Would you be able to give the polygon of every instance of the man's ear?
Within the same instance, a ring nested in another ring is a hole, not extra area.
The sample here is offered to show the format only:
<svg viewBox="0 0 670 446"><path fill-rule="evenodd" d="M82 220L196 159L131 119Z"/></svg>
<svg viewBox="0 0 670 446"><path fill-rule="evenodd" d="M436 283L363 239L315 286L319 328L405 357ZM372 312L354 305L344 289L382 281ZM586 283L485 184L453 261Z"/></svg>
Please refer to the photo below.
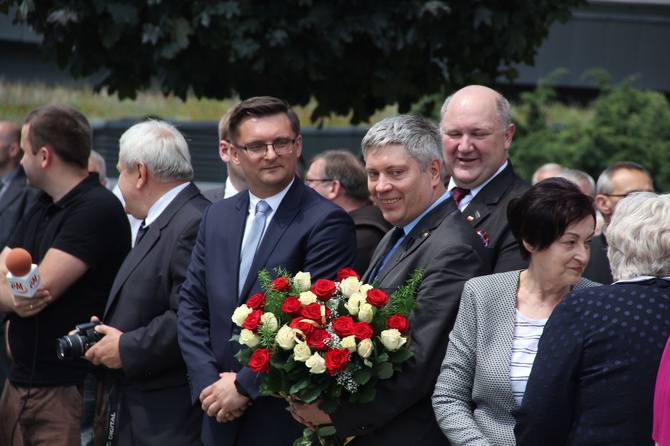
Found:
<svg viewBox="0 0 670 446"><path fill-rule="evenodd" d="M136 189L140 190L147 184L148 180L148 171L146 166L143 162L139 162L135 164L136 185Z"/></svg>
<svg viewBox="0 0 670 446"><path fill-rule="evenodd" d="M611 216L614 210L612 204L610 200L607 196L601 194L597 194L595 198L595 204L598 209L603 216Z"/></svg>
<svg viewBox="0 0 670 446"><path fill-rule="evenodd" d="M340 181L336 179L335 179L330 182L330 189L328 192L327 198L331 201L332 201L339 196L341 191L342 191L342 187Z"/></svg>
<svg viewBox="0 0 670 446"><path fill-rule="evenodd" d="M14 142L10 145L9 150L9 154L10 158L20 158L21 152L21 148L19 143L18 142Z"/></svg>
<svg viewBox="0 0 670 446"><path fill-rule="evenodd" d="M231 144L227 141L225 140L221 140L219 144L219 153L220 157L225 164L229 163L231 158L230 153L230 146Z"/></svg>

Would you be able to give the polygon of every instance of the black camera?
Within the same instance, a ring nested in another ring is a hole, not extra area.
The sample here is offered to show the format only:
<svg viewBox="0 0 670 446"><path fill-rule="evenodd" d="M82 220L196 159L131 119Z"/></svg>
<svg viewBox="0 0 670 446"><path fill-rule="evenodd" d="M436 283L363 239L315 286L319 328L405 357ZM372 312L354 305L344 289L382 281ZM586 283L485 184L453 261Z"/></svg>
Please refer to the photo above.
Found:
<svg viewBox="0 0 670 446"><path fill-rule="evenodd" d="M57 355L60 360L69 360L82 357L88 349L99 341L104 335L95 331L94 327L101 324L97 321L76 325L76 333L62 337L57 340Z"/></svg>

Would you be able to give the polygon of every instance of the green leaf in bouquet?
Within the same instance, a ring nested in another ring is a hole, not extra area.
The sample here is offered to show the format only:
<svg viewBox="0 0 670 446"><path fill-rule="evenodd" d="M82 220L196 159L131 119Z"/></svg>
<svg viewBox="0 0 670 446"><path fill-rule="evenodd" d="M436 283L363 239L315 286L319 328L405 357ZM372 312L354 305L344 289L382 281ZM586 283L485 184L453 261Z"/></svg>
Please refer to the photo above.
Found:
<svg viewBox="0 0 670 446"><path fill-rule="evenodd" d="M389 303L380 310L378 314L384 317L384 321L389 316L395 314L399 314L406 317L409 315L410 311L418 307L416 296L425 274L425 270L417 269L410 276L405 283L397 288L389 297Z"/></svg>
<svg viewBox="0 0 670 446"><path fill-rule="evenodd" d="M364 368L357 370L354 374L354 378L356 382L360 385L363 385L367 383L370 379L372 375L372 374L369 368Z"/></svg>
<svg viewBox="0 0 670 446"><path fill-rule="evenodd" d="M306 403L311 403L315 401L322 396L324 390L323 386L314 385L316 386L311 386L307 388L302 392L300 394L300 399Z"/></svg>
<svg viewBox="0 0 670 446"><path fill-rule="evenodd" d="M239 350L234 356L241 364L246 365L248 364L251 356L253 352L253 350L248 348L244 348L240 350Z"/></svg>
<svg viewBox="0 0 670 446"><path fill-rule="evenodd" d="M321 425L317 427L317 433L319 437L325 437L329 436L336 435L336 429L333 424L330 424L326 425Z"/></svg>
<svg viewBox="0 0 670 446"><path fill-rule="evenodd" d="M404 362L411 358L414 355L412 351L404 347L402 347L397 350L388 354L391 362L395 364L399 364Z"/></svg>
<svg viewBox="0 0 670 446"><path fill-rule="evenodd" d="M373 362L377 364L389 362L389 356L387 352L385 350L384 352L375 357Z"/></svg>
<svg viewBox="0 0 670 446"><path fill-rule="evenodd" d="M291 394L297 394L302 390L308 387L310 384L309 380L300 380L292 385L289 392Z"/></svg>
<svg viewBox="0 0 670 446"><path fill-rule="evenodd" d="M302 364L296 361L295 361L293 357L291 356L287 359L286 360L284 365L283 363L283 367L281 363L278 364L278 368L284 368L282 369L287 372L291 372L296 366L297 365Z"/></svg>
<svg viewBox="0 0 670 446"><path fill-rule="evenodd" d="M351 395L349 401L355 403L363 403L372 402L376 394L376 390L375 386L366 386L361 389L363 390Z"/></svg>
<svg viewBox="0 0 670 446"><path fill-rule="evenodd" d="M337 408L339 405L339 400L335 398L324 398L319 404L318 406L324 413L329 414L334 413Z"/></svg>
<svg viewBox="0 0 670 446"><path fill-rule="evenodd" d="M385 363L377 364L376 369L377 375L379 379L387 379L393 376L394 372L392 364L388 362L383 362Z"/></svg>
<svg viewBox="0 0 670 446"><path fill-rule="evenodd" d="M307 427L303 432L303 436L297 439L293 442L293 446L313 446L314 442L318 441L317 433Z"/></svg>

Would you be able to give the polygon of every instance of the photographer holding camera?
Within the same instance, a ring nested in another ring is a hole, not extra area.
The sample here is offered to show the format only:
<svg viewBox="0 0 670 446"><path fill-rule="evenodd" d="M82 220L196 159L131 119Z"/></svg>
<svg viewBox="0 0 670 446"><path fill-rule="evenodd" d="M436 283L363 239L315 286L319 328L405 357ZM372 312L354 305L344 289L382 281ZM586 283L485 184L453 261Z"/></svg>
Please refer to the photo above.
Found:
<svg viewBox="0 0 670 446"><path fill-rule="evenodd" d="M14 361L0 403L0 444L8 446L68 446L79 444L82 406L82 383L91 365L80 358L60 362L54 353L54 340L66 333L76 324L87 321L94 315L103 311L113 280L130 248L130 231L127 219L117 198L101 184L97 173L89 174L88 163L92 142L91 128L86 118L71 106L47 105L34 110L27 115L21 133L22 163L30 185L43 191L37 202L26 214L0 255L0 311L8 313L9 324L8 341ZM6 261L12 248L23 247L39 267L44 289L31 298L12 295L5 276L8 270Z"/></svg>
<svg viewBox="0 0 670 446"><path fill-rule="evenodd" d="M187 371L177 340L177 312L179 291L186 275L203 211L210 203L190 180L193 174L187 142L175 127L164 121L151 120L134 125L121 136L118 168L119 174L118 184L125 202L126 212L143 221L133 248L124 261L112 286L101 324L96 326L81 325L75 334L62 340L63 355L75 355L83 350L86 359L107 369L105 382L111 404L107 405L107 440L113 432L117 445L199 445L203 411L191 403Z"/></svg>

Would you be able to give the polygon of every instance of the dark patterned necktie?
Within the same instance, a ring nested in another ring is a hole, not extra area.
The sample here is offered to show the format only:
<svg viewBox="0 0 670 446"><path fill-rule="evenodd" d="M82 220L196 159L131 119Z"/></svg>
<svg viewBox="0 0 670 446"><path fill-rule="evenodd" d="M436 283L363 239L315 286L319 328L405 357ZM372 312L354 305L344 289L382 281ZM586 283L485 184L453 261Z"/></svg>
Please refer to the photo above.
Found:
<svg viewBox="0 0 670 446"><path fill-rule="evenodd" d="M452 196L457 206L459 206L460 203L463 198L467 196L470 192L470 191L471 190L458 187L456 187L452 189Z"/></svg>
<svg viewBox="0 0 670 446"><path fill-rule="evenodd" d="M143 220L138 230L135 240L134 246L137 247L140 242L146 233L148 229L148 225L145 225L145 220Z"/></svg>

